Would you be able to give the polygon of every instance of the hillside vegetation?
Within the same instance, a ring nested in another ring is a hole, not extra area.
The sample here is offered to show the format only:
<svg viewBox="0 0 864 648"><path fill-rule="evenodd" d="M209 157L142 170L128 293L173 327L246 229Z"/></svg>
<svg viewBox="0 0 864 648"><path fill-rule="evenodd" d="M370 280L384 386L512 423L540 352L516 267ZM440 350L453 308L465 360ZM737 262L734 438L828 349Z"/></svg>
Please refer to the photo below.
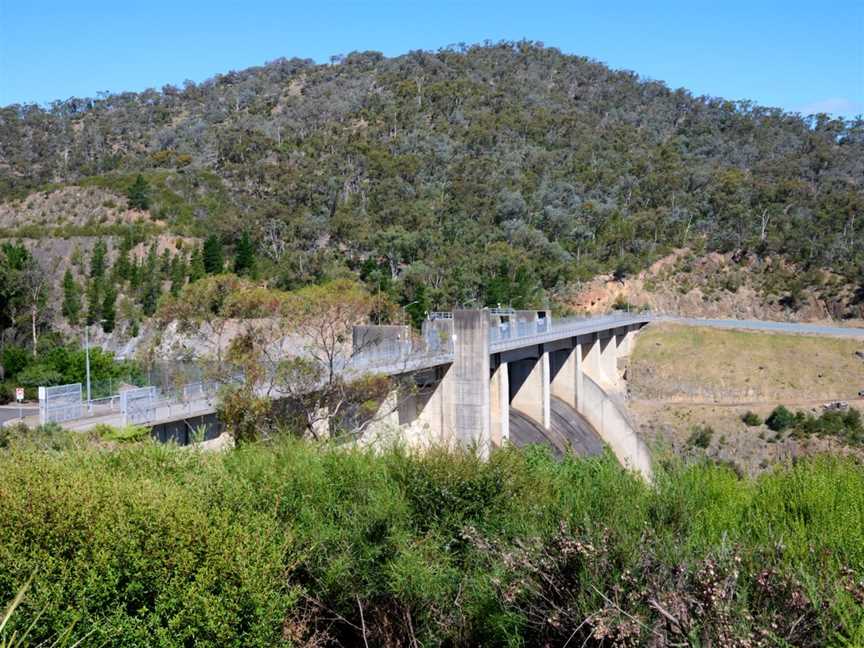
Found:
<svg viewBox="0 0 864 648"><path fill-rule="evenodd" d="M215 233L228 247L239 243L246 230L260 252L260 274L287 289L349 270L416 311L472 303L525 305L544 301L550 291L605 269L627 274L675 247L702 241L712 250L778 255L802 269L828 267L858 287L863 256L864 122L802 116L746 103L700 96L530 42L455 47L388 58L376 52L355 52L319 66L308 60L287 59L177 87L54 102L49 106L19 105L0 108L0 199L10 202L67 185L98 186L123 197L140 173L151 188L149 212L176 233L199 236ZM20 233L34 233L26 217Z"/></svg>
<svg viewBox="0 0 864 648"><path fill-rule="evenodd" d="M728 469L704 463L658 469L656 489L623 472L611 457L555 462L542 452L507 449L484 462L469 454L429 453L419 458L397 450L376 454L289 441L268 447L255 443L218 457L150 443L92 451L55 435L10 440L0 459L0 599L8 602L32 574L34 578L6 633L33 625L28 641L49 644L66 630L89 645L160 646L419 646L564 646L858 646L864 643L864 472L856 461L825 457L778 469L757 479L740 479Z"/></svg>

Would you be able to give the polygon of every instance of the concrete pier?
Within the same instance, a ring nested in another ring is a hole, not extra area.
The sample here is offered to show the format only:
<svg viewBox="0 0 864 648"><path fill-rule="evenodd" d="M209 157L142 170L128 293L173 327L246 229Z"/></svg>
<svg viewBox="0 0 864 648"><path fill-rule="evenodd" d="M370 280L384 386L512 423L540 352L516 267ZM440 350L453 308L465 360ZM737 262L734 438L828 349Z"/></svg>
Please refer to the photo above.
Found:
<svg viewBox="0 0 864 648"><path fill-rule="evenodd" d="M490 418L491 442L494 447L500 447L510 439L509 421L510 417L509 372L509 365L506 361L497 366L492 372L490 388Z"/></svg>
<svg viewBox="0 0 864 648"><path fill-rule="evenodd" d="M475 445L482 456L487 456L490 449L491 438L490 429L490 362L488 350L489 344L489 319L487 313L481 310L458 310L453 312L454 348L454 361L443 382L452 382L452 401L453 435L456 441L465 445Z"/></svg>

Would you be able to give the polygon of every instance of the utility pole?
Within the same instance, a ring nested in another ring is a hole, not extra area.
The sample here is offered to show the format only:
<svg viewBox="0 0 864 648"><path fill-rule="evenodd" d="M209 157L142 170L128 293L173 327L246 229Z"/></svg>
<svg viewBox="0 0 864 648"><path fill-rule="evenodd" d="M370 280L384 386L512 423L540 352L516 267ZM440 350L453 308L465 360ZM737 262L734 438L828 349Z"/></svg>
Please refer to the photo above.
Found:
<svg viewBox="0 0 864 648"><path fill-rule="evenodd" d="M85 331L85 356L86 378L86 385L88 409L88 414L92 414L91 385L90 359L89 336L89 324L85 321L84 327ZM100 320L97 322L101 323L106 320Z"/></svg>
<svg viewBox="0 0 864 648"><path fill-rule="evenodd" d="M85 355L86 377L87 402L88 404L88 414L92 414L91 386L90 367L89 344L89 325L85 322Z"/></svg>

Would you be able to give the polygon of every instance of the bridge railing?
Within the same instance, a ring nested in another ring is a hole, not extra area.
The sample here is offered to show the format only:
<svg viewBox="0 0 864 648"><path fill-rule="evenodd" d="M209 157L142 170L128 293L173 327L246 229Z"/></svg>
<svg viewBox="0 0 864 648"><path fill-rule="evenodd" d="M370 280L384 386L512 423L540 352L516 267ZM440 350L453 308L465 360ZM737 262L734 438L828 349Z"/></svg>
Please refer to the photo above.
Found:
<svg viewBox="0 0 864 648"><path fill-rule="evenodd" d="M452 339L441 339L433 338L434 343L419 337L412 337L405 339L389 339L377 340L354 352L345 367L355 372L370 371L382 367L390 367L412 360L416 361L426 358L436 358L452 355L453 350Z"/></svg>
<svg viewBox="0 0 864 648"><path fill-rule="evenodd" d="M185 383L130 389L88 402L82 398L81 385L41 388L44 399L40 410L44 423L50 420L68 422L102 417L107 418L119 416L123 421L139 423L150 422L183 413L189 413L214 407L221 385L243 382L243 374L235 374L221 380L196 380ZM445 328L426 338L416 336L384 338L375 341L358 350L338 369L348 375L385 370L394 372L401 364L408 368L442 364L452 359L453 349L452 330ZM617 322L647 317L644 313L637 315L619 311L598 316L580 315L559 319L539 316L536 320L520 320L512 318L490 327L490 345L505 341L547 336L551 332L577 330L590 322ZM269 376L275 376L275 368L269 368ZM442 320L448 314L438 314Z"/></svg>
<svg viewBox="0 0 864 648"><path fill-rule="evenodd" d="M613 311L600 315L575 315L560 319L554 318L539 318L533 322L520 322L506 321L490 328L490 344L498 344L510 340L529 340L534 337L544 336L548 333L555 332L577 331L592 323L602 324L606 323L613 324L636 320L653 319L652 315L648 312L632 313L625 311Z"/></svg>

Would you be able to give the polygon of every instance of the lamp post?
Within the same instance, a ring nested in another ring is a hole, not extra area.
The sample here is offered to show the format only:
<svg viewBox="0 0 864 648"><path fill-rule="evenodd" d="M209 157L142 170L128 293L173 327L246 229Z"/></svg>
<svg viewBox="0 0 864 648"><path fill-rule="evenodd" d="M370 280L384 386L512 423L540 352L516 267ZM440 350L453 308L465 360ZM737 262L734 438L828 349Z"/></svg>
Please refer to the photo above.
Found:
<svg viewBox="0 0 864 648"><path fill-rule="evenodd" d="M88 414L92 414L91 383L90 363L89 344L89 324L85 321L84 330L85 328L85 357L86 379L86 385L88 409ZM105 319L99 319L96 323L103 323Z"/></svg>
<svg viewBox="0 0 864 648"><path fill-rule="evenodd" d="M85 320L85 356L86 378L87 401L88 405L88 414L92 414L91 386L90 369L89 342L89 325Z"/></svg>

